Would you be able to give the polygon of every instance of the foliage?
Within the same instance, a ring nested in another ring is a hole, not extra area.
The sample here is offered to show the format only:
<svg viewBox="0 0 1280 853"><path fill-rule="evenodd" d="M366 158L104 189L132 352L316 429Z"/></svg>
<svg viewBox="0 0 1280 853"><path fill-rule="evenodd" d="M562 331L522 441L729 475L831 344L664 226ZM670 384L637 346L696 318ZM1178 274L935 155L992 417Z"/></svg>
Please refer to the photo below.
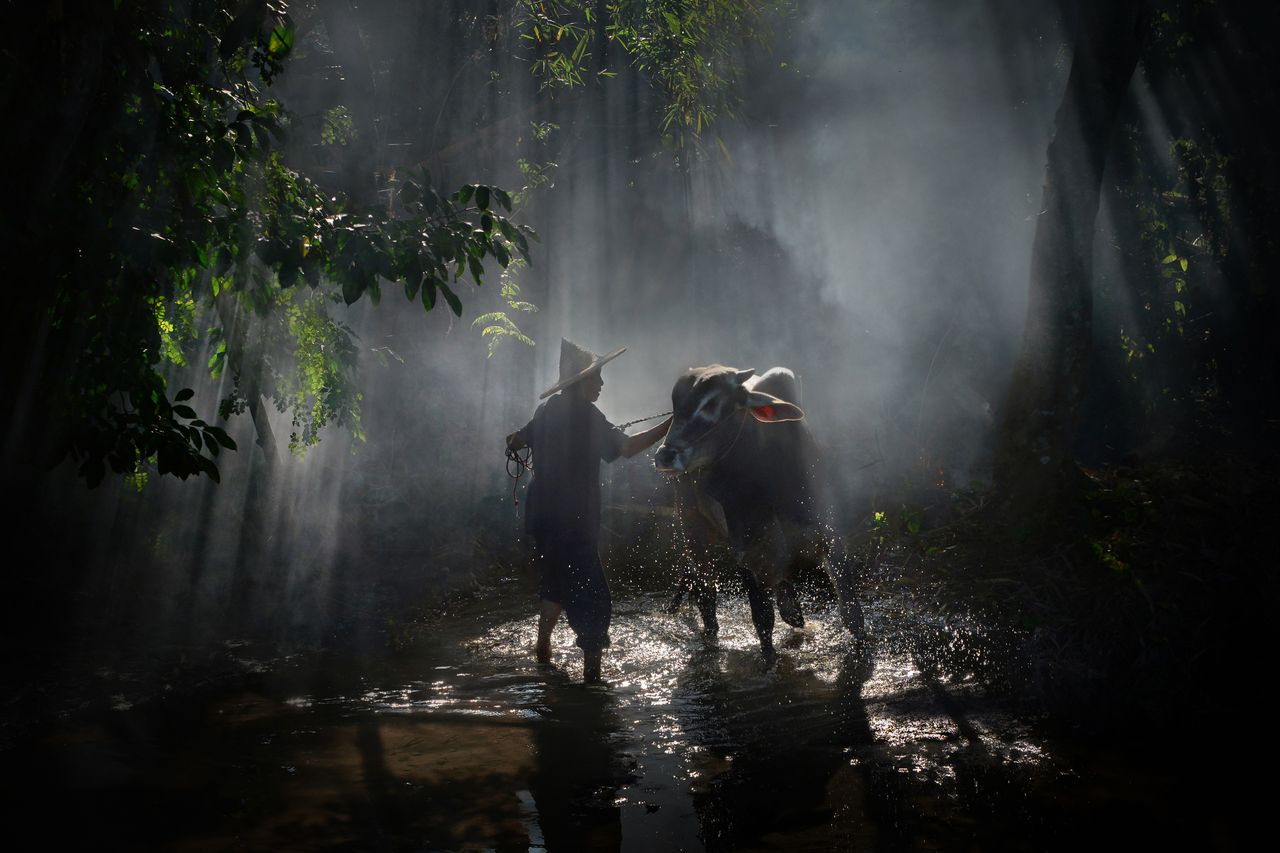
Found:
<svg viewBox="0 0 1280 853"><path fill-rule="evenodd" d="M1148 424L1180 422L1185 427L1187 418L1212 406L1218 394L1216 354L1222 343L1215 338L1212 320L1216 307L1213 297L1218 264L1227 254L1231 220L1232 193L1227 177L1228 158L1205 143L1180 137L1167 141L1169 170L1161 168L1159 158L1144 157L1139 151L1149 143L1146 132L1130 126L1131 177L1120 189L1121 196L1137 214L1136 243L1130 250L1131 281L1127 282L1136 320L1119 333L1126 372Z"/></svg>
<svg viewBox="0 0 1280 853"><path fill-rule="evenodd" d="M532 69L549 86L575 87L586 83L598 32L610 43L618 45L637 69L648 75L663 99L660 129L678 149L701 143L705 132L721 117L731 117L740 102L744 50L750 46L767 46L771 34L770 19L791 13L792 5L788 0L612 0L604 5L606 21L595 19L595 4L586 0L521 0L523 37L536 51ZM613 76L602 59L597 76Z"/></svg>
<svg viewBox="0 0 1280 853"><path fill-rule="evenodd" d="M1012 687L1067 726L1082 723L1127 733L1152 725L1186 725L1186 715L1210 714L1223 698L1211 690L1187 690L1187 684L1214 684L1240 657L1240 649L1254 648L1259 627L1269 624L1259 611L1274 598L1275 577L1263 555L1272 549L1267 521L1274 513L1276 459L1224 452L1190 461L1083 470L1080 502L1049 536L1028 540L1019 535L1020 517L1008 513L990 491L953 491L946 512L915 534L890 512L875 512L853 550L873 565L872 574L888 574L899 586L955 612L979 613L996 636L1007 632L1009 645L989 650L1009 660L991 670L1013 676Z"/></svg>
<svg viewBox="0 0 1280 853"><path fill-rule="evenodd" d="M488 356L492 357L504 340L513 339L528 346L534 346L535 342L522 332L506 312L489 312L474 318L472 326L481 329L481 335L488 338ZM501 274L501 294L509 309L516 312L533 313L537 311L537 306L519 298L520 288L515 275L516 271L524 266L525 262L516 258Z"/></svg>
<svg viewBox="0 0 1280 853"><path fill-rule="evenodd" d="M255 335L270 355L267 359L267 380L259 390L274 401L278 412L292 412L292 428L288 448L299 455L319 441L321 429L329 425L347 425L357 440L363 440L360 406L362 395L355 381L356 358L359 351L354 334L347 326L331 317L328 311L329 299L321 292L293 288L279 290L277 305L267 316ZM234 400L243 393L238 386L229 400Z"/></svg>
<svg viewBox="0 0 1280 853"><path fill-rule="evenodd" d="M677 0L621 0L608 5L612 20L608 29L609 37L622 45L639 69L650 74L667 101L660 126L682 146L688 133L697 141L720 115L732 116L741 99L739 93L742 72L741 49L749 43L766 45L769 34L768 16L787 12L790 4L757 0L697 0L688 3Z"/></svg>
<svg viewBox="0 0 1280 853"><path fill-rule="evenodd" d="M530 70L542 79L544 86L574 87L584 83L594 32L594 5L584 0L519 0L518 7L525 16L520 37L533 45L536 53Z"/></svg>
<svg viewBox="0 0 1280 853"><path fill-rule="evenodd" d="M503 268L527 254L530 230L507 219L513 199L499 188L470 183L448 197L434 190L425 171L398 183L389 207L361 207L327 194L285 162L278 148L291 123L286 109L266 95L269 84L284 69L295 35L282 3L207 0L178 6L160 2L117 3L103 21L55 22L68 49L102 38L104 73L90 81L75 78L81 66L55 68L54 90L87 87L100 120L82 144L96 156L77 158L52 180L46 218L31 225L37 240L54 247L39 309L48 324L40 391L52 424L64 425L50 440L53 460L71 456L91 486L111 470L131 475L150 462L161 474L217 476L216 455L235 444L190 408L190 388L170 398L165 365L184 365L201 346L211 351L210 371L233 369L243 394L268 394L280 410L293 410L295 448L307 447L328 422L358 423L358 394L350 378L355 348L349 329L327 316L328 305L378 299L384 286L395 285L430 311L441 298L460 316L459 281L482 282L489 258ZM351 129L337 113L327 125L337 145ZM222 406L224 415L244 410L233 398ZM198 319L212 319L213 326L202 331Z"/></svg>
<svg viewBox="0 0 1280 853"><path fill-rule="evenodd" d="M337 105L326 110L323 116L320 138L321 144L327 146L340 145L344 146L350 143L357 136L354 126L354 121L345 106Z"/></svg>

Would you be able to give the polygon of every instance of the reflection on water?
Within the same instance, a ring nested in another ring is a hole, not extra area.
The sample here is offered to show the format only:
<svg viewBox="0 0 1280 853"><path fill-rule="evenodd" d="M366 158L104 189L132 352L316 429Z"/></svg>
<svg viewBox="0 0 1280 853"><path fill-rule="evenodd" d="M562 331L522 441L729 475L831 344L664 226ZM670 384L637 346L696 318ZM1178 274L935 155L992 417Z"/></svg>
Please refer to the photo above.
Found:
<svg viewBox="0 0 1280 853"><path fill-rule="evenodd" d="M437 620L414 647L383 660L282 661L266 669L255 689L180 704L154 701L120 709L105 719L64 728L38 744L6 755L23 785L5 793L20 806L33 790L58 791L80 818L54 830L80 842L109 831L164 849L590 849L594 850L885 849L1041 849L1071 846L1089 839L1079 813L1091 813L1072 766L1035 735L1033 726L984 694L977 678L989 639L973 621L928 619L900 601L867 608L874 644L855 645L833 610L811 601L807 628L778 634L778 665L764 669L745 601L722 601L720 638L713 646L703 642L692 610L673 618L662 612L663 596L621 595L617 601L603 689L579 684L581 658L566 627L558 629L552 668L532 662L533 604L516 595L497 595ZM1150 799L1112 792L1128 809L1154 809Z"/></svg>

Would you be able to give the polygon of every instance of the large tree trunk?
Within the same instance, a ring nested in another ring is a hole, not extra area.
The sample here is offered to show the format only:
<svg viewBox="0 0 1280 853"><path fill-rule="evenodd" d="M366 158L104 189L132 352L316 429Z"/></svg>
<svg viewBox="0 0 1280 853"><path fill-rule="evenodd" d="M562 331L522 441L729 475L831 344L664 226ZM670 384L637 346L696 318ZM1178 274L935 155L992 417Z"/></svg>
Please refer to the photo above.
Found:
<svg viewBox="0 0 1280 853"><path fill-rule="evenodd" d="M997 489L1016 507L1033 515L1052 513L1069 494L1074 472L1072 451L1086 388L1092 317L1091 261L1094 231L1107 149L1118 112L1139 59L1143 0L1086 0L1080 10L1072 68L1055 122L1055 136L1048 149L1047 174L1032 253L1029 302L1020 354L1015 365L999 431L994 473Z"/></svg>

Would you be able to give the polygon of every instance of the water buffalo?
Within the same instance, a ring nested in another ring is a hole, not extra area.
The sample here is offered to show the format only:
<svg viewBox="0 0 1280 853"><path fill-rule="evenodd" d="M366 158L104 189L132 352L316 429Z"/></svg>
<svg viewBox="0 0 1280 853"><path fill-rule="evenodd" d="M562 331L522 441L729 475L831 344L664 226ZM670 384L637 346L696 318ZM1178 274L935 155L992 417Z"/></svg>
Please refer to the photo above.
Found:
<svg viewBox="0 0 1280 853"><path fill-rule="evenodd" d="M773 660L774 598L784 620L798 628L804 622L789 579L797 568L806 564L823 566L835 587L844 624L856 637L863 637L864 617L853 592L852 569L827 519L828 512L820 484L816 447L799 405L798 382L791 370L777 366L756 377L754 370L714 365L690 369L676 381L672 392L673 422L654 459L657 469L677 475L677 509L693 568L682 581L697 603L708 635L717 633L714 578L705 565L715 541L728 541L747 591L754 625L766 660Z"/></svg>

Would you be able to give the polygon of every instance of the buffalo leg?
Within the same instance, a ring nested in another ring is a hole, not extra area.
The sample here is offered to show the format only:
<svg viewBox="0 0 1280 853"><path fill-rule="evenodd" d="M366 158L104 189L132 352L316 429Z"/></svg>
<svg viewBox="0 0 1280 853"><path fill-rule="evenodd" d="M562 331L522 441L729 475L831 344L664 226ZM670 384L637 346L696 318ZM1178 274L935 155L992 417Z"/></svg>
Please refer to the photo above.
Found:
<svg viewBox="0 0 1280 853"><path fill-rule="evenodd" d="M717 594L715 573L709 557L705 553L700 555L688 554L684 559L677 589L667 607L667 612L674 615L687 595L694 600L702 619L704 636L715 638L718 634L718 621L716 612Z"/></svg>
<svg viewBox="0 0 1280 853"><path fill-rule="evenodd" d="M767 662L773 662L775 655L772 638L774 623L774 607L770 591L759 582L751 571L743 569L741 574L747 593L751 609L753 624L761 644L762 652Z"/></svg>
<svg viewBox="0 0 1280 853"><path fill-rule="evenodd" d="M679 586L667 608L667 612L673 615L677 612L687 593L691 597L696 605L702 619L704 636L711 638L718 636L717 599L717 590L715 578L708 573L697 568L693 568L682 579Z"/></svg>
<svg viewBox="0 0 1280 853"><path fill-rule="evenodd" d="M796 596L793 584L788 580L784 580L775 586L775 594L778 611L784 622L796 628L804 628L805 621Z"/></svg>
<svg viewBox="0 0 1280 853"><path fill-rule="evenodd" d="M826 563L826 569L834 587L843 624L857 640L865 640L865 618L860 604L857 599L853 584L854 569L853 562L841 555L833 555Z"/></svg>
<svg viewBox="0 0 1280 853"><path fill-rule="evenodd" d="M694 597L703 622L703 633L706 638L717 638L719 628L717 614L717 590L714 577L703 574L693 589Z"/></svg>

